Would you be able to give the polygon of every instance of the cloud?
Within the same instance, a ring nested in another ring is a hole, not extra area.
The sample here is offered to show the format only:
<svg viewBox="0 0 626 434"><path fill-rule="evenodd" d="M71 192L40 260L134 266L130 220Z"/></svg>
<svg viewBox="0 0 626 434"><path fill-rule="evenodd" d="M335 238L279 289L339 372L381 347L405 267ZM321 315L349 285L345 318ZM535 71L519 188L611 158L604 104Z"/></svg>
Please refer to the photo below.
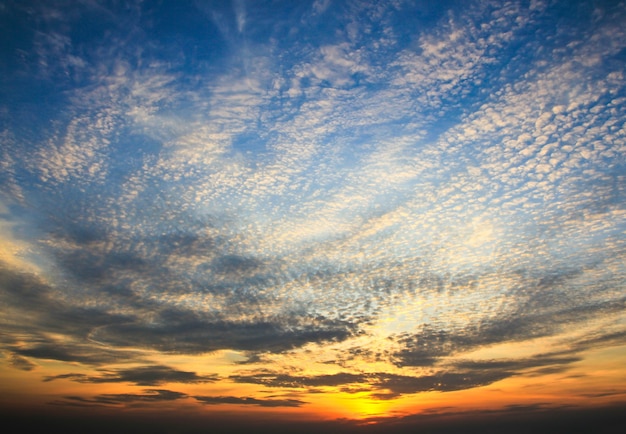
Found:
<svg viewBox="0 0 626 434"><path fill-rule="evenodd" d="M115 325L99 328L92 336L94 340L116 346L136 347L138 338L144 347L165 351L188 353L197 353L210 352L226 348L235 350L272 352L279 353L312 342L319 343L343 340L351 336L350 324L314 317L291 317L262 319L255 321L230 321L219 318L202 318L193 312L169 309L162 312L156 323L146 323L140 322Z"/></svg>
<svg viewBox="0 0 626 434"><path fill-rule="evenodd" d="M509 315L484 320L469 327L458 330L433 329L431 325L424 325L420 332L399 336L395 339L404 347L393 355L398 366L434 366L446 357L459 354L485 346L507 342L519 342L541 337L558 335L576 324L584 325L588 321L601 315L616 315L623 307L626 300L622 298L585 305L570 305L566 302L557 302L552 298L559 292L550 285L550 292L540 286L534 297L530 296L525 303L520 303L518 310ZM589 338L577 338L568 343L573 353L589 348L583 343ZM616 334L609 332L601 339L621 339L621 331ZM537 362L550 359L538 358L533 360ZM545 297L550 298L551 302L546 302ZM533 294L529 291L525 295Z"/></svg>
<svg viewBox="0 0 626 434"><path fill-rule="evenodd" d="M85 332L105 324L128 320L126 316L108 313L98 309L64 302L57 289L31 273L22 273L0 267L0 297L7 306L11 306L11 312L4 315L2 319L3 329L8 333L2 337L4 347L13 353L20 361L25 357L80 362L88 364L98 364L134 358L138 355L133 352L119 352L114 349L106 349L85 341ZM18 319L27 314L32 318L28 325L21 323ZM49 335L46 330L56 333L56 337Z"/></svg>
<svg viewBox="0 0 626 434"><path fill-rule="evenodd" d="M102 347L102 343L128 349L141 347L166 351L193 353L208 352L226 348L251 351L280 352L309 343L343 340L352 334L354 327L351 323L311 315L297 316L264 316L248 319L228 319L226 312L203 313L191 308L175 308L142 297L123 284L115 285L112 281L100 288L101 293L93 293L94 300L102 300L96 307L87 308L80 304L81 298L70 300L59 298L57 289L31 275L25 275L6 270L2 272L4 301L13 308L15 316L24 311L37 314L31 326L31 335L25 341L22 328L22 344L6 342L13 352L22 356L97 364L135 357L134 352L114 351ZM238 304L230 305L234 315L242 315L247 306L260 303L249 295L235 293L228 297ZM65 340L57 342L40 334L41 327L64 334ZM79 277L87 279L97 286L97 279L105 273L81 270ZM229 266L219 272L234 273L234 267L241 268L243 261L226 257ZM133 266L127 262L118 262L125 268ZM123 304L126 314L116 313ZM225 291L218 286L209 291ZM111 268L105 274L111 278ZM13 327L6 322L8 330ZM119 265L114 261L113 269Z"/></svg>
<svg viewBox="0 0 626 434"><path fill-rule="evenodd" d="M177 370L167 366L157 365L148 365L134 368L111 370L113 371L98 370L101 374L98 376L92 376L81 374L63 374L55 376L44 377L44 381L51 381L59 379L70 379L82 383L94 383L92 384L105 383L129 382L141 386L156 386L168 383L185 383L189 384L215 382L220 378L216 375L200 376L193 372Z"/></svg>
<svg viewBox="0 0 626 434"><path fill-rule="evenodd" d="M194 396L195 399L204 404L209 405L231 404L240 405L250 405L264 407L299 407L306 403L295 399L261 399L250 397L219 396Z"/></svg>
<svg viewBox="0 0 626 434"><path fill-rule="evenodd" d="M539 355L527 358L498 360L461 360L454 362L454 366L459 369L476 370L482 370L491 371L504 369L518 372L522 370L526 370L530 368L541 367L548 365L567 365L572 363L581 361L583 358L576 356L561 356L560 354L554 355L546 354L548 355Z"/></svg>
<svg viewBox="0 0 626 434"><path fill-rule="evenodd" d="M143 394L101 394L91 398L87 398L79 396L67 396L62 400L58 400L50 403L54 405L67 406L119 406L123 404L134 403L146 403L168 401L173 401L186 398L187 394L163 389L146 389Z"/></svg>
<svg viewBox="0 0 626 434"><path fill-rule="evenodd" d="M357 374L345 373L305 376L296 376L271 372L262 372L255 374L234 375L230 377L234 382L260 384L267 387L278 388L303 388L313 390L325 387L338 388L345 392L352 393L368 391L377 399L392 399L404 394L412 394L429 391L448 391L468 389L487 385L515 374L504 369L498 370L483 370L477 369L458 372L448 372L442 371L435 374L418 376L402 375L381 372Z"/></svg>
<svg viewBox="0 0 626 434"><path fill-rule="evenodd" d="M230 377L234 382L260 384L270 387L293 387L297 388L308 387L331 386L336 386L354 383L359 383L365 381L367 376L363 374L342 373L313 376L295 376L288 374L282 374L269 371L270 372L262 372L255 374L235 375Z"/></svg>
<svg viewBox="0 0 626 434"><path fill-rule="evenodd" d="M312 6L313 12L316 14L323 14L329 6L330 4L330 0L315 0L315 1Z"/></svg>
<svg viewBox="0 0 626 434"><path fill-rule="evenodd" d="M388 389L391 393L386 395L382 393L379 397L389 398L405 394L411 394L428 391L450 391L468 389L487 385L511 376L511 372L495 370L491 371L442 372L434 375L428 375L419 377L415 377L400 375L392 375L388 374L380 377L377 386L381 389Z"/></svg>
<svg viewBox="0 0 626 434"><path fill-rule="evenodd" d="M12 366L18 369L26 371L31 371L33 370L38 366L32 362L28 359L15 354L13 354L10 359L11 365Z"/></svg>
<svg viewBox="0 0 626 434"><path fill-rule="evenodd" d="M73 341L68 339L63 342L57 342L53 339L35 335L36 336L25 336L24 342L18 345L14 344L5 345L7 349L22 357L46 360L55 360L65 362L76 362L88 365L98 366L98 365L118 362L122 360L132 360L139 356L137 353L129 353L115 349L111 350L87 343L85 343L81 340Z"/></svg>
<svg viewBox="0 0 626 434"><path fill-rule="evenodd" d="M103 406L108 407L128 404L176 401L188 398L193 398L199 402L206 405L221 405L228 404L249 406L270 407L299 407L306 402L295 399L262 399L250 397L220 396L191 396L184 393L163 389L145 389L143 394L126 393L122 394L101 394L93 397L73 396L66 396L62 399L51 402L52 405L65 406L73 406L84 407Z"/></svg>

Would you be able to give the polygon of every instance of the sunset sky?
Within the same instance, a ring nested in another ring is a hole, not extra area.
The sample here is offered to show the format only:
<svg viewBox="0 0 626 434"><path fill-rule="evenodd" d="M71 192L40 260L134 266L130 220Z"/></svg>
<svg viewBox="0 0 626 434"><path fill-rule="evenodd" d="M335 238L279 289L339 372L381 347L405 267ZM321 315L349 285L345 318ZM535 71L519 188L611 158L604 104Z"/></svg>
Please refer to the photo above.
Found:
<svg viewBox="0 0 626 434"><path fill-rule="evenodd" d="M483 417L547 417L560 412L601 412L626 406L626 3L617 1L437 1L433 0L183 1L0 1L0 409L3 414L61 415L86 421L110 417L138 423L165 420L173 424L238 423L355 428L422 426L433 419L467 421Z"/></svg>

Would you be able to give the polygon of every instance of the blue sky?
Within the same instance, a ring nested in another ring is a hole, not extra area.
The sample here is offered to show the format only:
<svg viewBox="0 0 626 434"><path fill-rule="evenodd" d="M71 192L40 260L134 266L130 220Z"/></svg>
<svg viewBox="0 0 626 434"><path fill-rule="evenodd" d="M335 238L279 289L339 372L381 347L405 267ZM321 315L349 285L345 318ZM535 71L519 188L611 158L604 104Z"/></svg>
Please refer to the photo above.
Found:
<svg viewBox="0 0 626 434"><path fill-rule="evenodd" d="M527 403L522 387L545 375L547 382L585 376L578 388L554 391L540 402L580 404L591 392L623 402L626 378L605 366L625 358L626 120L626 6L622 1L532 2L333 1L271 2L178 2L0 2L1 53L0 104L1 378L19 378L59 389L31 399L67 407L77 400L117 408L129 400L146 401L145 386L163 386L155 396L209 406L297 407L316 414L321 395L405 405L394 414L419 414L418 395L433 392L461 407L466 400L445 394L498 386ZM117 401L94 386L105 382L126 387ZM383 410L362 410L357 417L388 416ZM9 381L3 394L17 393ZM186 389L202 383L207 390Z"/></svg>

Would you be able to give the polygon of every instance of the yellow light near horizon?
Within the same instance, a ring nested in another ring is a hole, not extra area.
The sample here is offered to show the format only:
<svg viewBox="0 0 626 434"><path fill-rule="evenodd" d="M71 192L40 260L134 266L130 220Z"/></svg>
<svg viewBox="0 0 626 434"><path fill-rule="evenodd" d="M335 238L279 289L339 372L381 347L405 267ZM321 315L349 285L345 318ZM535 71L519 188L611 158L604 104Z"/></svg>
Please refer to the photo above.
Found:
<svg viewBox="0 0 626 434"><path fill-rule="evenodd" d="M372 398L369 392L359 392L355 393L339 392L335 394L329 394L314 404L309 408L317 413L328 419L340 419L363 420L388 417L392 415L394 404L394 400L383 400Z"/></svg>

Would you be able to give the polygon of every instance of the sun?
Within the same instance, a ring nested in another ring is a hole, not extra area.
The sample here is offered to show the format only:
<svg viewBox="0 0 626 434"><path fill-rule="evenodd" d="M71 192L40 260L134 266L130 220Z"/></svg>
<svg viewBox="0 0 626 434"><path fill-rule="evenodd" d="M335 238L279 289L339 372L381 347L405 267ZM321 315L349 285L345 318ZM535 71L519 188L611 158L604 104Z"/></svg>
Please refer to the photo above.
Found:
<svg viewBox="0 0 626 434"><path fill-rule="evenodd" d="M370 392L358 392L360 393L346 394L338 397L345 412L345 417L356 420L369 421L366 423L375 423L374 419L390 417L393 405L393 400L382 399L378 399L371 396Z"/></svg>

